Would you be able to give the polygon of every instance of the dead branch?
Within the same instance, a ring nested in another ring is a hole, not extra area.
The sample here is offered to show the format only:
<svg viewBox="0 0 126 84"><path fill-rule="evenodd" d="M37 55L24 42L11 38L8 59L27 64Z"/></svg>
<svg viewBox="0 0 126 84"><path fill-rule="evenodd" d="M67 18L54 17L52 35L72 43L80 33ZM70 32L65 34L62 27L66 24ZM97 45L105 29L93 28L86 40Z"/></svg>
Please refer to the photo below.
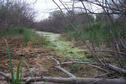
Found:
<svg viewBox="0 0 126 84"><path fill-rule="evenodd" d="M51 58L57 63L57 67L56 65L55 67L63 72L69 76L70 77L75 78L77 77L63 68L61 66L60 62L54 58Z"/></svg>
<svg viewBox="0 0 126 84"><path fill-rule="evenodd" d="M95 52L107 52L120 54L126 55L126 53L122 52L120 52L109 50L95 50Z"/></svg>
<svg viewBox="0 0 126 84"><path fill-rule="evenodd" d="M126 74L126 70L122 68L120 68L116 66L109 64L108 63L107 67L112 70L122 74Z"/></svg>
<svg viewBox="0 0 126 84"><path fill-rule="evenodd" d="M4 73L2 72L0 72L0 76L1 76L8 80L11 80L11 78Z"/></svg>
<svg viewBox="0 0 126 84"><path fill-rule="evenodd" d="M125 78L115 79L107 79L93 78L78 78L80 77L72 78L67 78L53 77L26 77L28 78L23 78L22 81L26 83L24 84L34 82L39 82L43 81L48 82L46 81L51 82L58 83L73 84L126 84L126 79ZM2 72L0 72L0 75L6 78L7 79L11 80L11 78L4 73Z"/></svg>
<svg viewBox="0 0 126 84"><path fill-rule="evenodd" d="M88 3L89 3L100 6L101 7L112 10L118 11L122 11L123 10L112 7L111 7L106 6L102 5L106 3L99 2L98 0L96 2L87 0L84 1ZM109 5L110 5L110 4L109 3Z"/></svg>
<svg viewBox="0 0 126 84"><path fill-rule="evenodd" d="M105 73L100 75L95 76L94 78L99 78L111 75L115 74L115 72L107 72L109 73Z"/></svg>
<svg viewBox="0 0 126 84"><path fill-rule="evenodd" d="M85 64L92 67L96 68L102 71L106 72L108 71L100 67L93 64L94 63L86 62L82 62L72 61L70 62L62 62L61 65L72 64Z"/></svg>
<svg viewBox="0 0 126 84"><path fill-rule="evenodd" d="M33 77L31 78L24 78L23 81L27 81L27 79L29 79L28 83L29 81L29 83L32 82L38 81L36 82L41 81L45 81L57 83L73 84L126 84L126 79L122 78L118 79L107 79L93 78L65 78L51 77Z"/></svg>
<svg viewBox="0 0 126 84"><path fill-rule="evenodd" d="M67 62L62 62L61 65L72 64L77 64L75 63L82 64L92 64L94 63L86 62L82 62L74 61L71 61Z"/></svg>

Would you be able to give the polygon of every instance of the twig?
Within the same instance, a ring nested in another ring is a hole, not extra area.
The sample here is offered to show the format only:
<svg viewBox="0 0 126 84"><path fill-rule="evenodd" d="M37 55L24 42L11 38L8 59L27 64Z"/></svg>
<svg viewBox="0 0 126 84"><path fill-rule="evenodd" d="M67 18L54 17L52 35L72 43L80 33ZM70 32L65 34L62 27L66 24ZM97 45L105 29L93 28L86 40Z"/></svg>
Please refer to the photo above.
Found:
<svg viewBox="0 0 126 84"><path fill-rule="evenodd" d="M0 72L0 76L1 76L8 80L11 80L11 78L4 73L2 72Z"/></svg>
<svg viewBox="0 0 126 84"><path fill-rule="evenodd" d="M113 53L122 54L126 55L126 53L122 52L120 52L109 50L105 50L99 51L101 50L95 50L95 52L108 52Z"/></svg>
<svg viewBox="0 0 126 84"><path fill-rule="evenodd" d="M112 70L122 74L126 74L126 70L122 68L120 68L116 66L109 64L107 65L106 66L106 67Z"/></svg>
<svg viewBox="0 0 126 84"><path fill-rule="evenodd" d="M115 74L115 72L109 72L104 74L103 74L93 77L96 78L102 77L110 75Z"/></svg>
<svg viewBox="0 0 126 84"><path fill-rule="evenodd" d="M76 64L74 63L81 64L85 64L98 69L102 71L106 72L108 71L104 69L91 63L89 62L82 62L72 61L74 62L70 61L72 62L62 62L61 65L70 64Z"/></svg>
<svg viewBox="0 0 126 84"><path fill-rule="evenodd" d="M55 67L68 75L70 77L75 78L77 77L63 68L61 66L60 62L54 58L52 58L57 64Z"/></svg>

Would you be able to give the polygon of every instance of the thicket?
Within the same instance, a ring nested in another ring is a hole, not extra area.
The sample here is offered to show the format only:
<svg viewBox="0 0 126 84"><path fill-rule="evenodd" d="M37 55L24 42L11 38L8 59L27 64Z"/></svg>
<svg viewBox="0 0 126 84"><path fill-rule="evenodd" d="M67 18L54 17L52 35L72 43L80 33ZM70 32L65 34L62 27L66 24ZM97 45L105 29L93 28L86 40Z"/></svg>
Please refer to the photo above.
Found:
<svg viewBox="0 0 126 84"><path fill-rule="evenodd" d="M115 24L114 27L111 23L110 25L110 20L109 20L107 15L104 12L100 14L96 14L95 17L96 17L95 19L93 15L80 12L72 12L70 9L67 13L63 13L60 11L55 11L51 13L49 18L45 20L39 21L41 22L36 23L36 28L39 30L44 31L55 32L62 33L66 33L66 39L69 40L75 39L76 40L91 40L91 39L97 44L99 42L104 42L109 43L113 37L112 36L114 36L117 40L118 38L118 32L121 35L125 36L125 30L126 32L125 28L124 30L125 22L122 18L123 18L122 16L118 16L118 18L113 15L110 16L114 22L113 24ZM111 34L110 29L112 29L112 31L113 35Z"/></svg>
<svg viewBox="0 0 126 84"><path fill-rule="evenodd" d="M71 11L70 11L67 13L63 13L60 11L55 11L51 13L50 12L50 17L49 18L36 23L37 24L35 24L37 29L43 31L48 31L53 32L62 33L66 32L66 28L69 26L75 25L74 26L77 24L81 24L79 23L83 24L87 24L89 21L93 21L94 20L93 17L94 16L88 15L85 13L80 13L76 12L75 14ZM68 13L71 12L71 14Z"/></svg>
<svg viewBox="0 0 126 84"><path fill-rule="evenodd" d="M39 45L38 47L45 45L43 44L47 45L49 42L45 37L41 37L37 34L36 34L34 30L30 30L32 27L33 29L35 22L34 24L34 19L35 13L33 9L31 8L30 3L29 5L26 1L22 0L1 0L0 3L0 37L5 36L21 36L23 37L22 41L23 43L27 43L28 41L32 41L32 43L34 46L34 47L38 45Z"/></svg>
<svg viewBox="0 0 126 84"><path fill-rule="evenodd" d="M66 29L66 39L69 40L73 40L71 39L78 40L91 40L91 37L96 44L98 40L99 43L99 41L103 42L108 41L111 39L111 35L110 34L109 29L105 24L98 22L94 22L90 24L84 24L86 25L80 24L75 26L80 26L80 29L76 29L75 31L72 30L71 32L71 28L72 29L69 25ZM116 32L114 30L113 28L113 32Z"/></svg>
<svg viewBox="0 0 126 84"><path fill-rule="evenodd" d="M34 12L33 10L27 2L22 0L1 0L0 3L0 29L1 33L3 31L9 30L7 29L12 28L16 26L25 27L32 27L34 23Z"/></svg>
<svg viewBox="0 0 126 84"><path fill-rule="evenodd" d="M107 17L102 15L97 15L96 19L93 19L95 20L86 24L81 24L83 23L76 24L74 25L76 29L74 30L72 26L70 26L70 25L66 27L66 39L69 40L73 40L71 39L78 40L91 40L89 41L93 40L96 44L100 42L106 43L110 43L114 36L117 40L119 38L118 35L119 33L124 39L126 36L125 30L126 31L124 28L125 25L123 20L120 20L121 17L117 18L119 19L114 19L113 17L114 23L112 24L116 24L114 26L107 21L105 17ZM113 31L111 32L110 33L110 28Z"/></svg>

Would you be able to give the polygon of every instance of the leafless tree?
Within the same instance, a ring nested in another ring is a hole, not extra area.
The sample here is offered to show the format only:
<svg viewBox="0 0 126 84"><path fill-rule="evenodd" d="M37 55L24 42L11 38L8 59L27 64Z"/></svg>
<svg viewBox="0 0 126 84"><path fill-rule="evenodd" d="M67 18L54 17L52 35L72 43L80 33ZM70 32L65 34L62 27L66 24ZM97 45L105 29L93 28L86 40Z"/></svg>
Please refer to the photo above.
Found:
<svg viewBox="0 0 126 84"><path fill-rule="evenodd" d="M14 26L20 26L31 27L31 25L33 25L34 16L34 12L33 11L30 7L29 4L24 1L16 0L4 0L0 2L0 18L1 30L4 29Z"/></svg>

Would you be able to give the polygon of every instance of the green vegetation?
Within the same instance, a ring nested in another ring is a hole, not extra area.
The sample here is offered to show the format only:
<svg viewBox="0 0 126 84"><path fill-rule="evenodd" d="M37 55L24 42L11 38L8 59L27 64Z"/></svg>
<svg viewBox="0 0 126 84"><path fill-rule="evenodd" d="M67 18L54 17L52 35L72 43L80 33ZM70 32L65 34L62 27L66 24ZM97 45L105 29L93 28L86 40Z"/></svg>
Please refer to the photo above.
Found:
<svg viewBox="0 0 126 84"><path fill-rule="evenodd" d="M9 58L9 65L11 76L12 80L12 84L15 84L15 79L13 69L13 65L12 64L10 52L7 41L5 40L7 50Z"/></svg>
<svg viewBox="0 0 126 84"><path fill-rule="evenodd" d="M7 36L11 37L16 36L23 36L23 42L28 42L31 38L33 34L34 36L35 32L34 31L24 27L25 28L21 27L13 27L15 28L10 28L5 32L1 33L0 37L1 36L2 37L3 36Z"/></svg>
<svg viewBox="0 0 126 84"><path fill-rule="evenodd" d="M112 36L110 32L110 28L104 24L99 22L95 22L87 25L77 24L76 27L80 29L76 29L75 31L70 30L72 29L69 25L66 29L66 33L67 31L66 38L68 40L70 40L74 38L76 40L92 40L97 44L99 42L110 42L108 41L112 39ZM117 38L117 33L113 27L111 27L112 32L115 38L116 36ZM119 28L118 31L120 31Z"/></svg>
<svg viewBox="0 0 126 84"><path fill-rule="evenodd" d="M22 63L24 63L27 67L30 72L29 68L30 69L28 64L24 61L23 60L19 61L18 66L17 64L17 68L16 77L13 70L12 60L9 48L7 41L5 40L7 51L9 59L9 65L11 76L12 79L11 84L22 84L22 70L21 72ZM31 75L32 77L32 72Z"/></svg>
<svg viewBox="0 0 126 84"><path fill-rule="evenodd" d="M74 47L73 44L72 44L68 42L58 40L54 43L56 44L54 48L56 49L56 53L66 58L67 58L71 59L69 58L74 59L78 59L84 61L89 61L91 60L87 58L86 55L77 53L80 51L81 51L83 50L77 47ZM89 50L85 51L88 52L88 51Z"/></svg>
<svg viewBox="0 0 126 84"><path fill-rule="evenodd" d="M30 74L31 77L32 75L32 73L30 71L30 67L29 66L25 61L21 60L21 62L20 60L17 66L16 78L15 82L17 83L15 84L22 84L22 72L23 74L22 69L22 64L25 64L26 65L28 70L29 70Z"/></svg>
<svg viewBox="0 0 126 84"><path fill-rule="evenodd" d="M38 47L36 48L42 47L46 48L51 45L53 45L51 43L46 37L42 36L39 35L35 33L34 36L33 34L31 40L33 48L34 47Z"/></svg>
<svg viewBox="0 0 126 84"><path fill-rule="evenodd" d="M71 59L75 60L73 59L78 59L84 61L89 61L91 60L87 58L87 55L80 53L79 52L84 50L78 47L75 47L74 44L68 41L65 41L65 39L62 39L60 34L58 34L47 32L42 32L43 35L48 37L48 38L51 43L52 44L47 47L50 48L51 48L55 50L56 51L51 52L54 53L55 53L59 56L63 57L64 58ZM86 50L84 52L88 53L89 52L88 49L84 49Z"/></svg>
<svg viewBox="0 0 126 84"><path fill-rule="evenodd" d="M23 37L22 41L24 45L25 44L30 41L32 42L32 46L35 47L45 47L51 44L50 43L50 42L46 37L38 35L34 30L30 29L23 27L25 28L21 27L13 27L15 28L11 28L7 30L7 31L0 34L0 37L6 36L11 37L18 36L22 36Z"/></svg>

